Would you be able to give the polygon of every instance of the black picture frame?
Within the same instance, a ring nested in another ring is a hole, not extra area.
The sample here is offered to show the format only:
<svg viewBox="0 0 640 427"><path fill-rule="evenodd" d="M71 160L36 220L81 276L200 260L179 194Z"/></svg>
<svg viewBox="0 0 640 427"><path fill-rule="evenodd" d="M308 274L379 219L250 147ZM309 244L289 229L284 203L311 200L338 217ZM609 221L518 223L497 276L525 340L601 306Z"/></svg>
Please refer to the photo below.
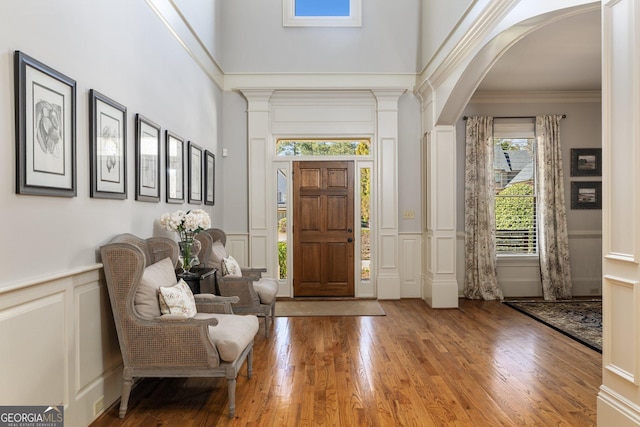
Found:
<svg viewBox="0 0 640 427"><path fill-rule="evenodd" d="M185 148L184 139L169 130L165 130L165 147L166 179L166 203L183 203L185 198L184 193L184 164Z"/></svg>
<svg viewBox="0 0 640 427"><path fill-rule="evenodd" d="M602 182L598 181L571 181L571 209L602 209Z"/></svg>
<svg viewBox="0 0 640 427"><path fill-rule="evenodd" d="M127 130L127 108L92 88L89 92L90 156L90 197L95 198L118 199L123 200L127 198L127 173L126 160L127 146L126 142Z"/></svg>
<svg viewBox="0 0 640 427"><path fill-rule="evenodd" d="M20 51L14 51L14 65L16 164L16 193L26 195L39 195L65 197L75 197L77 192L76 147L76 81Z"/></svg>
<svg viewBox="0 0 640 427"><path fill-rule="evenodd" d="M160 202L161 173L160 168L161 138L161 131L160 126L140 114L136 114L136 139L135 143L136 165L135 169L136 175L136 200L147 202Z"/></svg>
<svg viewBox="0 0 640 427"><path fill-rule="evenodd" d="M215 157L214 153L210 152L209 150L205 150L205 163L204 172L205 176L204 183L204 205L215 205Z"/></svg>
<svg viewBox="0 0 640 427"><path fill-rule="evenodd" d="M580 176L602 176L602 148L582 148L580 149L571 149L571 176L579 177Z"/></svg>
<svg viewBox="0 0 640 427"><path fill-rule="evenodd" d="M190 141L188 143L188 202L191 204L202 204L203 200L202 187L203 189L202 180L202 167L203 161L202 152L202 148Z"/></svg>

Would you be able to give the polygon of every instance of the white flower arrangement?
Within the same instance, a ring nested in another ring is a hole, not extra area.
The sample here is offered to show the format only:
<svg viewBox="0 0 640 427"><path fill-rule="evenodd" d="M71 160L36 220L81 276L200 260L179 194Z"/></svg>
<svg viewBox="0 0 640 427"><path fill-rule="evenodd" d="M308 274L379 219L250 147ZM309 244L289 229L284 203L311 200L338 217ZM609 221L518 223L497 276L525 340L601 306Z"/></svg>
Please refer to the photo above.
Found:
<svg viewBox="0 0 640 427"><path fill-rule="evenodd" d="M194 236L201 231L210 227L211 223L209 215L203 209L195 209L186 212L179 210L172 213L166 213L161 216L160 222L163 229L177 232L179 236L180 256L180 261L185 274L194 266L200 263L197 256L200 250L200 243L196 240L194 240Z"/></svg>
<svg viewBox="0 0 640 427"><path fill-rule="evenodd" d="M177 232L181 241L189 240L194 235L205 229L210 228L211 222L209 215L203 209L195 209L186 212L179 210L172 213L166 213L162 215L160 222L163 229Z"/></svg>

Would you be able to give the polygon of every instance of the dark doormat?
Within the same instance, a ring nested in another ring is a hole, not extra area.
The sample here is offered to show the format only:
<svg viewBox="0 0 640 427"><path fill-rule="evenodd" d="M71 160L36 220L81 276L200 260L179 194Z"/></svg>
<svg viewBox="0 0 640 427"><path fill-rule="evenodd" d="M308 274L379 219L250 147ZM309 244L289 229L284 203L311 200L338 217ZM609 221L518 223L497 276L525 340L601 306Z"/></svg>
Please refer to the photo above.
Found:
<svg viewBox="0 0 640 427"><path fill-rule="evenodd" d="M576 300L547 301L537 300L504 300L505 304L541 322L598 352L602 353L602 300Z"/></svg>

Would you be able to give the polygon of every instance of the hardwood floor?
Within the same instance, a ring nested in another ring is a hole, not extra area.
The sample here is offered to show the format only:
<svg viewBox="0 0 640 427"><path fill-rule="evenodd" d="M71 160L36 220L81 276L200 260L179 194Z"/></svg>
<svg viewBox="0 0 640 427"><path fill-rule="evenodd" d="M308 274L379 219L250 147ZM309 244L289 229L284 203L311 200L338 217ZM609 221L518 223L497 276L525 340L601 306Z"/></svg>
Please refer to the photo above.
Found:
<svg viewBox="0 0 640 427"><path fill-rule="evenodd" d="M236 416L232 421L227 416L227 389L224 379L144 379L132 391L126 418L120 421L115 405L93 423L93 427L112 426L452 426L596 426L596 395L601 382L601 354L498 302L462 300L459 309L430 309L422 300L380 301L387 316L371 317L276 318L272 337L266 340L261 330L256 337L254 357L254 377L248 380L245 368L237 379Z"/></svg>

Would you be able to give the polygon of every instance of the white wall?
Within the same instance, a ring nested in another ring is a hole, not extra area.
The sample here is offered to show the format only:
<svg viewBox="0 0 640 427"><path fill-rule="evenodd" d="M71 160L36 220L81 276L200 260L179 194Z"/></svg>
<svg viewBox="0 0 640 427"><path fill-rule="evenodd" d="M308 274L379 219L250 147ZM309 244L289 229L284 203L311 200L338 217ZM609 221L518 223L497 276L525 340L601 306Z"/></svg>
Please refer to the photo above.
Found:
<svg viewBox="0 0 640 427"><path fill-rule="evenodd" d="M210 0L206 1L200 0L173 0L178 9L195 32L204 45L216 61L221 66L223 37L222 32L222 27L223 13L222 15L223 0Z"/></svg>
<svg viewBox="0 0 640 427"><path fill-rule="evenodd" d="M390 1L386 0L366 0L362 2L362 28L283 28L282 23L282 0L244 0L240 1L226 1L223 6L224 54L223 60L225 73L282 72L288 73L301 72L363 72L367 73L382 72L400 72L415 73L417 68L419 13L419 0Z"/></svg>
<svg viewBox="0 0 640 427"><path fill-rule="evenodd" d="M181 207L164 203L147 203L135 201L134 144L134 117L138 112L159 124L163 130L168 129L206 149L216 152L221 114L221 92L193 61L146 3L122 0L85 2L69 0L52 2L40 0L27 2L3 2L0 6L0 85L4 88L0 102L0 138L7 146L0 163L4 178L0 187L0 205L2 209L0 256L3 267L0 271L0 288L36 276L57 273L95 263L97 247L116 233L131 232L146 237L161 231L153 225L162 213ZM13 50L20 50L77 81L77 198L15 195L15 165L13 87ZM128 118L127 146L128 200L102 200L89 198L88 91L92 88L126 106ZM216 222L217 209L207 208ZM165 184L163 175L161 189L164 201Z"/></svg>
<svg viewBox="0 0 640 427"><path fill-rule="evenodd" d="M570 149L575 148L601 148L602 133L600 93L565 93L561 92L535 96L524 94L476 94L463 113L467 116L480 115L507 116L533 116L541 114L566 114L560 125L560 133L564 171L564 186L574 295L586 295L601 294L602 258L601 244L602 240L602 210L571 210L571 181L601 181L602 177L570 177ZM498 280L506 296L534 296L541 295L541 288L539 276L539 266L537 262L517 260L499 260ZM464 217L465 121L461 118L456 125L457 145L457 186L458 274L459 287L461 291L464 281Z"/></svg>

